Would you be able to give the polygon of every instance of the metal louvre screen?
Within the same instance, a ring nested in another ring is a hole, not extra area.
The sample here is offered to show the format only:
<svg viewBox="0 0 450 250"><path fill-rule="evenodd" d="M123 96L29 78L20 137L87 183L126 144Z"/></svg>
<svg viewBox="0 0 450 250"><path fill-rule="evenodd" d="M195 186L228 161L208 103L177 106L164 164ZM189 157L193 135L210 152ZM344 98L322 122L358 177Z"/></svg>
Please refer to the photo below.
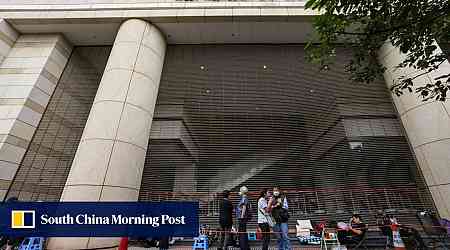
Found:
<svg viewBox="0 0 450 250"><path fill-rule="evenodd" d="M37 129L8 193L8 197L17 197L21 200L36 201L59 201L62 192L89 114L111 48L107 47L76 47L72 54L44 113Z"/></svg>
<svg viewBox="0 0 450 250"><path fill-rule="evenodd" d="M236 190L243 184L250 189L251 201L255 206L258 190L279 186L287 193L292 219L307 218L315 219L332 218L348 219L349 213L357 211L370 217L378 209L402 211L407 215L419 209L434 209L433 202L410 149L383 81L367 85L350 83L343 67L349 53L343 49L337 51L337 62L329 71L319 72L316 67L305 62L303 45L176 45L168 47L159 92L140 191L140 201L179 200L200 200L201 222L215 225L218 221L220 194L225 189L234 190L232 197L236 205ZM74 51L49 103L33 139L9 191L8 197L16 196L21 200L59 200L109 54L110 47L77 47Z"/></svg>
<svg viewBox="0 0 450 250"><path fill-rule="evenodd" d="M344 68L350 53L344 49L337 50L337 63L328 71L319 72L317 67L304 61L304 45L175 45L168 47L152 128L140 192L140 200L200 200L202 223L217 225L218 221L220 193L226 189L235 191L232 197L236 201L238 188L244 184L250 189L251 201L255 206L258 192L263 188L281 187L287 194L292 219L309 218L348 218L349 214L356 211L371 216L378 208L409 212L426 208L433 209L433 203L406 139L383 80L367 85L350 82Z"/></svg>

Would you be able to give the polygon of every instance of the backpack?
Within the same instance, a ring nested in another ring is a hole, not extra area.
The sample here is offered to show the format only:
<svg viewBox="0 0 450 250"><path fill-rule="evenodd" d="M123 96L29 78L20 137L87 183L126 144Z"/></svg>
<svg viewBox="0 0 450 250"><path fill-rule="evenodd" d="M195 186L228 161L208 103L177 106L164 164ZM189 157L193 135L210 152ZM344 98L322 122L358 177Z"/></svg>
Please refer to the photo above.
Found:
<svg viewBox="0 0 450 250"><path fill-rule="evenodd" d="M288 222L290 215L289 217L289 213L287 209L283 208L281 208L280 212L280 216L281 222Z"/></svg>
<svg viewBox="0 0 450 250"><path fill-rule="evenodd" d="M276 207L272 210L272 215L275 220L278 224L280 223L284 223L288 222L289 218L289 214L288 209L283 208L285 201L286 203L286 198L285 196L282 196L277 198L277 199L281 199L281 205Z"/></svg>
<svg viewBox="0 0 450 250"><path fill-rule="evenodd" d="M272 210L272 215L277 224L284 223L288 222L289 218L289 213L287 209L281 207L277 207Z"/></svg>

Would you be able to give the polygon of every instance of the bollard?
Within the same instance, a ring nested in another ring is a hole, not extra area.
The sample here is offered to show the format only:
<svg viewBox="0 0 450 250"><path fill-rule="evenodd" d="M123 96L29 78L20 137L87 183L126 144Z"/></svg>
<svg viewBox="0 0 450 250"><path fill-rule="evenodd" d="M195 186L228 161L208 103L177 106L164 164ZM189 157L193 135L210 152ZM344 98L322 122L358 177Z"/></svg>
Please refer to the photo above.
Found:
<svg viewBox="0 0 450 250"><path fill-rule="evenodd" d="M128 237L122 237L120 241L119 250L127 250L128 248Z"/></svg>

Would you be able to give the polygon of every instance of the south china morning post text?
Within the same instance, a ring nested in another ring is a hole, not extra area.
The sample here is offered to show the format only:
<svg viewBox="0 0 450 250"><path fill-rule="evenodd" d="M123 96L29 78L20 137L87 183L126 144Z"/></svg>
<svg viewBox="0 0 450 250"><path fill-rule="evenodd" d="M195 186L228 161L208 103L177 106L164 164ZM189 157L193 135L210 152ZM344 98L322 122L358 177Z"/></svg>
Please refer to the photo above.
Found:
<svg viewBox="0 0 450 250"><path fill-rule="evenodd" d="M199 227L199 202L18 202L16 203L0 203L0 232L12 236L55 237L158 237L166 236L187 237L194 237L198 235ZM26 224L21 224L21 218L27 218Z"/></svg>
<svg viewBox="0 0 450 250"><path fill-rule="evenodd" d="M75 216L68 214L63 216L55 217L50 216L47 214L42 214L40 217L40 224L43 225L150 225L153 227L160 227L160 225L186 225L186 216L178 216L176 217L165 214L160 216L149 216L142 214L141 216L129 217L121 215L102 216L98 216L94 214L89 215L87 214L79 214Z"/></svg>

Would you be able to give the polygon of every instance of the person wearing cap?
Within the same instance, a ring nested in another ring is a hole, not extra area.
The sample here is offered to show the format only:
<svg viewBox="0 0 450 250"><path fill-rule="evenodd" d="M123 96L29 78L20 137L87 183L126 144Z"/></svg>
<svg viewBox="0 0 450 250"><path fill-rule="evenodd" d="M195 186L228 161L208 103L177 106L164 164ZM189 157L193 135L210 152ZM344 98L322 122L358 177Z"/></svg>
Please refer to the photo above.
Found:
<svg viewBox="0 0 450 250"><path fill-rule="evenodd" d="M249 203L247 195L248 191L247 187L243 185L240 189L239 196L240 194L240 200L238 205L236 209L237 213L238 224L239 242L239 246L241 250L249 250L247 230L247 221L248 223L250 213L249 208Z"/></svg>

